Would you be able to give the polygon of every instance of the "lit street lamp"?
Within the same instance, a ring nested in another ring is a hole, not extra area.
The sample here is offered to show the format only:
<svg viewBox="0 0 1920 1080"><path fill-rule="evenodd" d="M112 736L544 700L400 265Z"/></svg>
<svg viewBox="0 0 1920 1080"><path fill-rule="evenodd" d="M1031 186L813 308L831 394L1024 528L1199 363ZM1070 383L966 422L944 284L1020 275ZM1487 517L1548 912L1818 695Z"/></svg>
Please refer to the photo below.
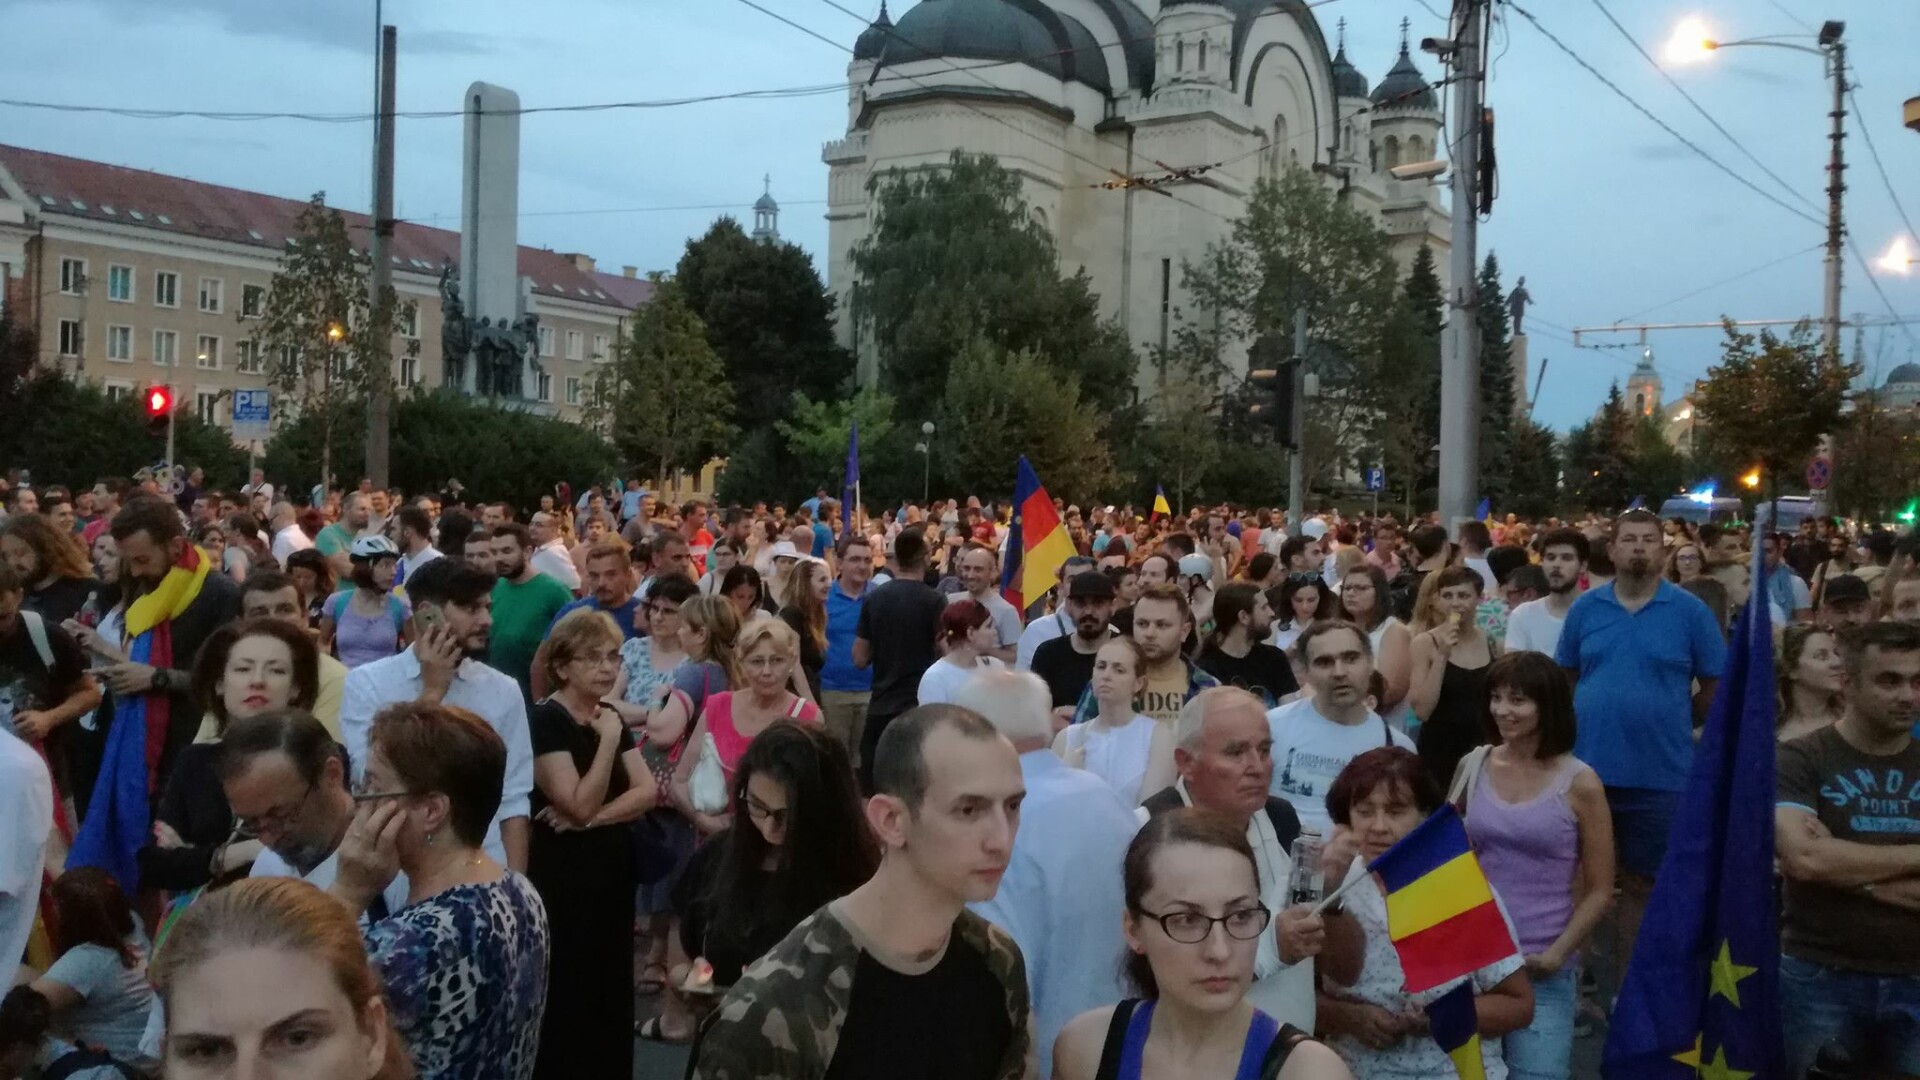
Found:
<svg viewBox="0 0 1920 1080"><path fill-rule="evenodd" d="M1883 272L1904 275L1912 273L1912 267L1920 258L1913 254L1907 238L1903 236L1898 236L1893 239L1886 253L1874 261L1874 265Z"/></svg>
<svg viewBox="0 0 1920 1080"><path fill-rule="evenodd" d="M926 421L920 426L925 440L915 444L915 450L923 454L923 508L930 500L930 454L932 438L936 430L935 424L931 421Z"/></svg>

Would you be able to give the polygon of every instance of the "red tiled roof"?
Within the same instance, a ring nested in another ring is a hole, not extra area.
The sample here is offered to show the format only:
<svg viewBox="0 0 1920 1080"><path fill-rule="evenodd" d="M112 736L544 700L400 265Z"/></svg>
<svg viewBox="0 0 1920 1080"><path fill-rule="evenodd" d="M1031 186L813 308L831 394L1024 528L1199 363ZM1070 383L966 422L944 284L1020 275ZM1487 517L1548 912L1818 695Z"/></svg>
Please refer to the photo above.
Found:
<svg viewBox="0 0 1920 1080"><path fill-rule="evenodd" d="M282 251L305 202L177 177L0 144L0 166L20 184L41 214L120 223L155 230ZM566 254L522 245L518 252L518 272L533 280L536 295L565 298L582 303L633 309L650 298L652 288L647 281L583 271ZM437 275L443 263L459 264L460 233L401 221L396 227L392 251L396 268ZM367 214L342 210L355 245L365 245L371 222Z"/></svg>

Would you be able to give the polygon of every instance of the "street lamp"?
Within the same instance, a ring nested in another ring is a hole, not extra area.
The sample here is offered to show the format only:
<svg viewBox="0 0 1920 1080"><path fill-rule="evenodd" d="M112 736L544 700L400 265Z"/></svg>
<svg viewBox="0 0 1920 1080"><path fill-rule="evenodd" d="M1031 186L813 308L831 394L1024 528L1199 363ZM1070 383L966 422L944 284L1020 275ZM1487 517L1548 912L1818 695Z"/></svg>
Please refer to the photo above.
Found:
<svg viewBox="0 0 1920 1080"><path fill-rule="evenodd" d="M1669 63L1678 65L1697 62L1718 51L1740 46L1760 46L1782 48L1821 56L1826 60L1832 87L1827 233L1825 267L1825 299L1822 322L1824 346L1836 356L1840 347L1842 275L1842 250L1845 238L1843 194L1844 150L1847 82L1845 43L1841 40L1846 23L1827 19L1814 37L1817 47L1792 43L1808 35L1770 35L1730 41L1718 41L1702 18L1690 17L1680 22L1662 51Z"/></svg>
<svg viewBox="0 0 1920 1080"><path fill-rule="evenodd" d="M1902 275L1910 274L1912 265L1920 261L1920 257L1913 256L1907 237L1897 236L1892 241L1886 253L1876 260L1874 265L1883 272Z"/></svg>
<svg viewBox="0 0 1920 1080"><path fill-rule="evenodd" d="M930 502L930 454L932 438L937 428L932 421L926 421L920 426L925 440L915 444L915 449L923 455L923 506Z"/></svg>

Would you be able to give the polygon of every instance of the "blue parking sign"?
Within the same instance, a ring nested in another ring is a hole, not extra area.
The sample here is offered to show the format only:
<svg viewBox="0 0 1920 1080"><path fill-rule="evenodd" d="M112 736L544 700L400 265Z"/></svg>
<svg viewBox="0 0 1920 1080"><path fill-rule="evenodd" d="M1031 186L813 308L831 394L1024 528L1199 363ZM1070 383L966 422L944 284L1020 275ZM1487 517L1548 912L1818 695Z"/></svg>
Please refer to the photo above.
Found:
<svg viewBox="0 0 1920 1080"><path fill-rule="evenodd" d="M267 389L243 389L233 391L232 408L233 438L242 441L264 441L269 437L271 416L270 393Z"/></svg>
<svg viewBox="0 0 1920 1080"><path fill-rule="evenodd" d="M1365 473L1365 480L1367 491L1379 491L1384 490L1385 485L1384 468L1379 466L1368 467Z"/></svg>

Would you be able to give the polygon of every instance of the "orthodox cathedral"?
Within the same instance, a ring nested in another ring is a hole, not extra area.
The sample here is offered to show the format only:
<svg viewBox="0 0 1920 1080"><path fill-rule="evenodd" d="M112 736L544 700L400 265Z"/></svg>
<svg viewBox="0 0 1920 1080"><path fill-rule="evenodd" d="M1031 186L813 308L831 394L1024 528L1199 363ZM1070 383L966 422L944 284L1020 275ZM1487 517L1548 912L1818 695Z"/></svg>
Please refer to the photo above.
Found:
<svg viewBox="0 0 1920 1080"><path fill-rule="evenodd" d="M1259 178L1291 166L1309 169L1349 205L1368 213L1390 236L1403 269L1423 242L1432 246L1443 277L1447 267L1448 209L1432 179L1397 180L1390 169L1445 155L1440 97L1410 50L1404 21L1399 55L1377 85L1347 58L1343 28L1333 50L1311 9L1300 0L922 0L893 20L886 6L856 42L848 72L848 131L823 149L830 168L828 285L840 301L842 339L860 355L863 380L874 377L874 360L847 315L855 278L849 253L868 234L873 179L889 170L940 167L956 149L993 155L1021 178L1032 215L1054 236L1064 270L1086 269L1108 315L1119 319L1144 358L1169 341L1184 300L1182 261L1199 262L1208 244L1228 236Z"/></svg>

